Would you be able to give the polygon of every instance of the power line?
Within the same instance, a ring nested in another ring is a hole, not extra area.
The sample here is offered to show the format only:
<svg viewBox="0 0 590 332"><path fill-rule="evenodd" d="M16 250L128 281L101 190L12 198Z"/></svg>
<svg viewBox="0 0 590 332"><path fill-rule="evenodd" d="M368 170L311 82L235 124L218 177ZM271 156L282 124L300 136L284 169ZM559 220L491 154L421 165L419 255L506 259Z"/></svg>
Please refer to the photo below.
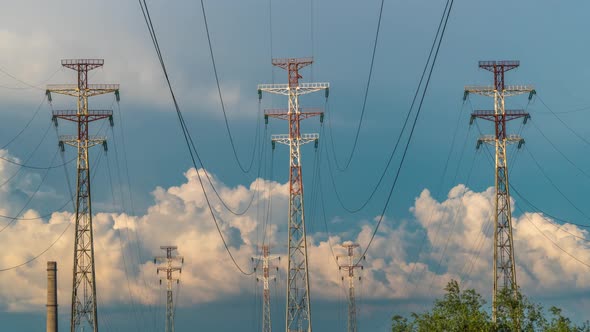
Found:
<svg viewBox="0 0 590 332"><path fill-rule="evenodd" d="M63 68L59 68L54 72L46 79L38 84L31 84L11 74L2 68L0 66L0 72L1 72L13 79L27 86L25 87L15 87L1 86L0 84L0 88L9 89L13 90L28 89L32 88L40 90L45 90L45 89L41 87L41 86L52 78L59 72L63 70Z"/></svg>
<svg viewBox="0 0 590 332"><path fill-rule="evenodd" d="M540 164L532 154L529 149L525 147L525 149L537 167L541 172L546 179L568 203L582 215L587 219L590 220L590 217L577 206L575 205L571 199L566 196L563 192L554 182L547 174Z"/></svg>
<svg viewBox="0 0 590 332"><path fill-rule="evenodd" d="M203 0L200 0L201 6L204 22L208 43L215 78L219 97L222 110L224 118L225 125L231 145L234 157L239 167L243 173L249 173L251 170L253 165L255 153L255 148L253 148L251 159L249 166L245 168L240 161L237 153L232 133L231 132L226 112L220 85L218 73L210 35L209 30L206 13Z"/></svg>
<svg viewBox="0 0 590 332"><path fill-rule="evenodd" d="M13 270L28 264L36 260L42 256L54 246L63 236L67 231L72 224L70 222L55 240L46 248L38 254L34 256L30 259L22 263L6 268L4 268L0 269L0 272L5 272L11 270ZM92 176L93 180L96 173L97 165L100 162L102 154L101 155L100 153L99 158L96 159L94 167L94 172Z"/></svg>
<svg viewBox="0 0 590 332"><path fill-rule="evenodd" d="M38 114L40 112L41 108L47 99L47 95L44 95L42 100L40 104L37 107L31 118L29 119L25 125L14 137L1 147L0 146L0 150L4 149L10 145L12 143L18 138L19 138L22 133L27 129Z"/></svg>
<svg viewBox="0 0 590 332"><path fill-rule="evenodd" d="M450 3L448 0L439 23L435 37L422 73L411 104L404 120L404 123L397 138L395 145L381 174L379 179L371 191L371 193L365 201L358 207L354 208L350 208L345 205L340 196L334 182L333 184L337 199L341 206L349 213L355 213L363 210L373 198L376 192L380 186L388 170L401 141L401 139L407 127L412 111L413 110L421 88L424 78L426 75L438 39L442 40L441 30L445 16L444 14L448 11L450 12L449 7ZM330 131L332 150L335 162L337 164L334 145L333 132L331 125L331 113L329 112L328 124ZM333 177L329 157L328 158L330 169L330 176ZM431 79L429 74L428 81ZM436 55L434 60L436 62Z"/></svg>
<svg viewBox="0 0 590 332"><path fill-rule="evenodd" d="M392 195L396 185L409 148L422 107L436 62L450 15L455 0L448 0L445 9L449 8L447 11L443 12L444 24L441 31L440 39L435 39L435 44L438 42L432 63L421 98L405 147L392 185L386 201L370 239L362 255L362 256L366 256L382 222L392 197Z"/></svg>
<svg viewBox="0 0 590 332"><path fill-rule="evenodd" d="M590 146L590 142L573 129L558 116L556 112L555 112L546 104L542 98L537 95L538 96L536 96L543 105L544 107L548 109L553 116L571 132L582 141L587 145ZM587 109L589 108L585 108L583 109Z"/></svg>
<svg viewBox="0 0 590 332"><path fill-rule="evenodd" d="M523 213L523 214L527 219L534 227L541 234L556 247L571 258L575 260L581 264L589 268L590 268L590 264L587 263L581 260L572 254L565 250L549 237L542 231L541 231L535 223L531 220L529 215L525 213ZM517 207L519 210L521 209Z"/></svg>
<svg viewBox="0 0 590 332"><path fill-rule="evenodd" d="M244 275L252 275L255 271L247 272L238 264L231 251L223 235L207 194L200 174L198 170L197 159L201 162L201 160L192 138L184 120L170 81L156 36L149 12L147 4L144 0L138 0L148 29L157 55L166 80L181 127L186 144L194 167L195 167L198 179L208 207L211 216L215 224L218 233L223 243L224 247L230 258L234 266Z"/></svg>
<svg viewBox="0 0 590 332"><path fill-rule="evenodd" d="M339 166L334 150L334 156L335 164L338 170L342 172L348 169L351 163L355 151L357 146L361 128L364 117L368 95L374 67L374 63L378 41L382 18L383 9L384 5L384 0L382 0L380 6L379 12L376 32L373 47L369 71L363 99L363 102L359 122L356 131L353 146L344 167Z"/></svg>
<svg viewBox="0 0 590 332"><path fill-rule="evenodd" d="M571 165L575 168L582 174L589 179L590 179L590 175L588 173L578 166L560 150L540 129L535 123L534 121L530 121L533 123L533 127L542 135L553 148L556 151Z"/></svg>

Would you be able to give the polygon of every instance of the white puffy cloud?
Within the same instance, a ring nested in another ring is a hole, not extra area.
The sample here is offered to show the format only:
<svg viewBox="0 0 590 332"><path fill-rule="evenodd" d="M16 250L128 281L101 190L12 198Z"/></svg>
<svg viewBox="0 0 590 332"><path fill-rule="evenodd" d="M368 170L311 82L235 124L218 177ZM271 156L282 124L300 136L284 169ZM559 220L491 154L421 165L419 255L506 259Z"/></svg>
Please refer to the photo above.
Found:
<svg viewBox="0 0 590 332"><path fill-rule="evenodd" d="M208 302L252 292L252 277L245 277L233 266L209 212L195 169L185 172L186 182L166 189L159 187L153 191L154 202L143 216L111 213L95 213L94 220L98 297L101 304L129 303L129 291L136 301L145 304L154 304L162 293L152 258L163 254L159 247L163 245L177 245L185 260L181 277L181 306ZM461 279L484 294L490 294L493 244L492 222L493 188L482 192L474 192L459 184L442 203L432 198L428 190L423 191L410 209L415 217L399 222L385 217L367 253L363 271L356 271L363 279L361 289L365 298L400 301L432 297L440 293L450 278ZM514 241L517 252L517 277L522 288L529 294L556 293L568 289L589 289L590 281L586 268L552 244L545 236L584 262L590 262L590 249L585 242L588 232L572 225L556 226L540 214L528 213L514 219ZM206 181L205 185L222 232L237 263L248 272L252 269L251 258L257 254L263 228L269 227L272 235L267 241L273 248L273 253L284 255L284 216L276 212L266 227L263 221L268 196L271 191L274 211L287 211L288 185L257 179L248 186L228 187L209 173L220 195L232 210L243 211L252 202L251 208L241 216L229 214L216 197ZM41 309L46 301L45 261L58 260L60 305L68 307L70 301L73 226L63 236L42 258L20 268L0 273L0 283L13 286L0 288L0 307L9 310ZM308 235L310 273L313 299L334 299L342 297L343 285L334 256L346 254L337 244L349 241L359 243L362 249L370 240L375 222L364 220L358 230L347 230L345 234L356 234L353 239L338 233L327 238L321 233ZM53 213L49 220L19 220L0 234L5 249L0 257L0 268L12 266L28 260L49 246L72 221L72 214L68 212ZM280 275L284 280L286 260L280 262ZM36 211L27 211L26 218L38 216ZM11 208L0 206L0 210L11 212ZM205 182L205 170L198 171ZM424 239L424 249L417 255ZM0 170L1 179L5 171Z"/></svg>

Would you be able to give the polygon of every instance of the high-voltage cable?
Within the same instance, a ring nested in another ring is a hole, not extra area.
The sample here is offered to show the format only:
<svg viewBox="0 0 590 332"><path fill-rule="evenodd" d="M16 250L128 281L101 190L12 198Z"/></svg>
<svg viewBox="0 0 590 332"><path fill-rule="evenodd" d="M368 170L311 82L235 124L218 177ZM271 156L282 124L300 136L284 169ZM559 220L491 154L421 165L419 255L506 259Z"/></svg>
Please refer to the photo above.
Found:
<svg viewBox="0 0 590 332"><path fill-rule="evenodd" d="M541 102L544 107L548 109L551 114L563 125L571 132L582 141L587 145L590 146L590 141L589 141L585 138L582 136L561 119L557 114L557 112L555 112L546 104L542 98L537 95L536 94L536 98ZM589 108L583 108L580 110L584 110Z"/></svg>
<svg viewBox="0 0 590 332"><path fill-rule="evenodd" d="M250 163L248 167L244 167L238 157L232 133L231 132L223 98L220 85L218 73L210 36L206 13L203 0L200 1L202 11L208 44L213 68L215 78L219 97L224 118L225 125L228 135L232 149L234 158L236 161L240 169L244 173L249 173L252 168L255 156L255 147L253 147L253 150Z"/></svg>
<svg viewBox="0 0 590 332"><path fill-rule="evenodd" d="M416 126L428 88L438 55L450 16L454 2L454 0L448 0L448 6L444 7L446 11L443 14L444 21L439 39L435 39L435 44L437 44L432 63L428 75L416 113L414 117L413 121L407 141L391 187L383 208L380 213L379 218L368 243L362 255L364 257L370 248L382 222L390 202L405 160Z"/></svg>
<svg viewBox="0 0 590 332"><path fill-rule="evenodd" d="M387 162L378 180L367 199L356 208L347 207L341 199L341 197L334 183L334 189L339 203L348 213L356 213L364 209L373 198L378 189L382 183L400 144L404 133L406 130L408 123L421 89L425 77L428 72L429 64L431 64L431 58L433 60L430 72L427 78L428 83L438 55L438 50L444 34L444 30L446 30L446 22L450 13L450 6L452 6L452 1L447 1L447 2L440 20L427 60L425 64L411 104L405 117L403 125L397 138L393 149L391 152ZM328 124L330 131L331 144L332 148L332 153L336 162L336 158L334 144L333 132L331 128L331 115L328 111ZM330 170L330 176L333 177L329 156L328 159ZM422 102L420 102L419 113L421 108ZM426 93L426 87L422 92ZM432 57L434 53L434 58Z"/></svg>
<svg viewBox="0 0 590 332"><path fill-rule="evenodd" d="M54 246L65 234L72 224L70 221L67 225L57 238L46 248L42 251L28 260L22 263L9 267L0 269L0 272L4 272L6 271L13 270L26 265L36 260L42 256ZM92 178L94 179L96 172L97 166L101 159L100 156L96 160L93 166L93 171ZM34 219L39 219L38 217ZM26 218L22 220L27 220Z"/></svg>
<svg viewBox="0 0 590 332"><path fill-rule="evenodd" d="M19 220L18 218L27 208L41 188L48 176L50 169L47 169L40 182L32 194L29 195L29 197L21 209L20 209L15 218L11 218L12 220L7 224L0 228L0 233L2 232L10 226L16 221ZM58 151L57 150L53 157L52 162L53 163L58 155Z"/></svg>
<svg viewBox="0 0 590 332"><path fill-rule="evenodd" d="M162 57L161 52L146 2L143 0L138 0L157 55L166 80L169 91L180 123L183 134L193 165L197 171L197 177L205 199L208 209L216 227L216 229L223 243L224 247L236 269L241 273L245 275L252 275L255 271L247 272L238 264L229 247L224 237L210 201L205 189L203 181L199 172L198 171L197 159L201 161L197 150L193 140L187 127L172 87L165 64Z"/></svg>
<svg viewBox="0 0 590 332"><path fill-rule="evenodd" d="M21 83L27 87L13 87L1 86L0 84L0 88L8 89L13 90L19 90L28 89L32 88L40 90L44 90L42 86L44 84L50 80L59 72L63 70L63 68L59 68L46 79L41 82L37 84L32 84L25 81L11 74L2 68L0 66L0 72Z"/></svg>
<svg viewBox="0 0 590 332"><path fill-rule="evenodd" d="M356 131L352 149L345 163L344 162L344 167L340 167L337 160L336 155L334 150L334 156L335 164L338 170L342 172L348 169L350 165L357 147L359 137L365 113L369 90L373 72L374 67L374 63L378 42L384 4L384 0L381 0L375 37L373 45L371 60L370 65L367 82L365 88L362 107L358 125Z"/></svg>

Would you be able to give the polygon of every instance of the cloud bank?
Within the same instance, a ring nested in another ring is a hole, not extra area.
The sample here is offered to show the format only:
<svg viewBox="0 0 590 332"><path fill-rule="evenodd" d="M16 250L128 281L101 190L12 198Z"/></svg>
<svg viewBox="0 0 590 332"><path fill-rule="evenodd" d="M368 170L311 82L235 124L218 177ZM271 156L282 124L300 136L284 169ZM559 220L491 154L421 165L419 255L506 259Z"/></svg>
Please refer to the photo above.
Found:
<svg viewBox="0 0 590 332"><path fill-rule="evenodd" d="M181 282L180 306L210 302L252 292L253 276L245 277L233 266L209 212L195 169L188 169L183 184L166 188L157 187L153 192L154 202L143 216L112 213L96 213L94 217L98 296L101 305L127 304L131 300L144 304L156 304L164 289L159 283L152 257L163 254L160 245L177 245L184 260ZM445 200L440 202L433 198L428 190L423 191L410 209L414 217L400 222L386 218L366 255L360 288L367 299L399 301L437 296L450 278L461 280L485 295L490 294L493 244L492 220L493 188L478 193L459 184L450 190ZM586 267L570 257L551 242L585 262L590 262L590 249L586 241L589 237L587 231L570 224L554 225L551 220L537 213L527 213L514 219L514 241L516 252L518 282L527 294L558 293L590 289L590 278ZM266 240L273 248L273 253L284 256L285 218L280 211L286 211L288 200L288 185L256 178L249 186L228 187L209 173L220 195L231 208L240 211L252 204L248 212L238 216L230 214L208 188L221 230L238 264L248 272L252 269L251 257L258 255L264 228L272 235ZM63 236L42 258L20 268L0 273L0 283L12 286L0 288L0 308L11 311L42 310L46 299L46 260L58 260L59 300L61 306L69 307L73 239L73 226ZM335 299L342 296L343 284L333 255L345 254L337 244L347 241L358 242L363 250L372 235L374 222L365 220L350 228L355 238L346 238L342 235L310 234L308 240L313 299ZM70 212L55 212L49 219L19 220L0 233L4 250L0 258L0 269L15 265L33 257L50 245L73 220ZM263 218L269 195L272 195L273 217L266 223ZM284 279L286 259L281 259L279 277ZM10 206L0 206L0 210L8 214L14 213ZM38 217L38 212L30 210L24 215L28 218Z"/></svg>

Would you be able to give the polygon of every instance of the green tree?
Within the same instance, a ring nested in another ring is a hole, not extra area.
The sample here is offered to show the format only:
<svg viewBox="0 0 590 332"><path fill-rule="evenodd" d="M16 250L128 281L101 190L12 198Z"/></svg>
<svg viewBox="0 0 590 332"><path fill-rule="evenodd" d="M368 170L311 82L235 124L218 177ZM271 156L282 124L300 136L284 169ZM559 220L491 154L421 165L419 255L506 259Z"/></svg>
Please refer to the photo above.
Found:
<svg viewBox="0 0 590 332"><path fill-rule="evenodd" d="M479 294L471 289L462 292L457 281L451 280L445 288L446 293L442 299L436 300L432 312L427 312L420 314L412 314L412 321L398 315L393 317L392 332L412 332L443 331L470 332L489 331L491 326L488 313L483 308L485 302Z"/></svg>
<svg viewBox="0 0 590 332"><path fill-rule="evenodd" d="M493 323L488 311L484 307L486 303L474 289L461 290L457 281L451 280L445 288L446 292L443 298L435 300L432 310L420 314L412 313L409 318L398 315L394 315L392 319L392 332L495 332L590 332L590 321L578 326L562 315L562 310L553 306L546 313L542 306L534 303L517 291L515 296L514 292L508 289L501 292L497 299L498 308L497 315L497 322Z"/></svg>

